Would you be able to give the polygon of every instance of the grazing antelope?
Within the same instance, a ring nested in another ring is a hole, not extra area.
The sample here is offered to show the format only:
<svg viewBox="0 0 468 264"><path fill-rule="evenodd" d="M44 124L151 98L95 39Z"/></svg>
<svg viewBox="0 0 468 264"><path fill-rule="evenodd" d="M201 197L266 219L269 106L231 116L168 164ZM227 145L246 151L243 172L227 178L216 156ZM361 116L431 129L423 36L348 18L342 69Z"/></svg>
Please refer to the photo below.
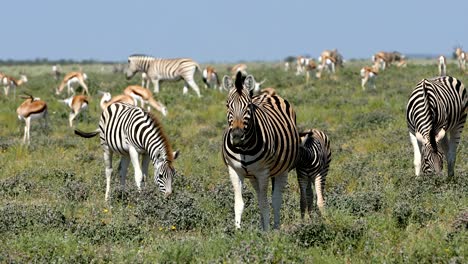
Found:
<svg viewBox="0 0 468 264"><path fill-rule="evenodd" d="M458 48L456 48L455 54L456 54L459 67L462 71L465 71L466 63L466 61L467 53L463 51L459 46Z"/></svg>
<svg viewBox="0 0 468 264"><path fill-rule="evenodd" d="M378 65L384 71L386 67L391 65L392 63L397 62L397 67L405 67L406 65L405 56L400 53L396 51L392 52L388 52L380 51L372 56L372 60L374 64L374 65Z"/></svg>
<svg viewBox="0 0 468 264"><path fill-rule="evenodd" d="M52 68L52 75L54 78L54 79L58 81L60 78L62 74L61 68L60 65L53 65Z"/></svg>
<svg viewBox="0 0 468 264"><path fill-rule="evenodd" d="M145 103L147 103L152 107L163 114L165 116L167 116L168 112L167 108L160 102L155 100L151 91L150 90L140 86L136 85L132 85L127 87L124 89L124 94L133 98L135 102L134 105L137 105L137 101L140 101L142 109L143 107L144 109ZM150 107L148 105L148 111L150 111Z"/></svg>
<svg viewBox="0 0 468 264"><path fill-rule="evenodd" d="M284 71L287 72L290 70L290 64L287 60L284 64Z"/></svg>
<svg viewBox="0 0 468 264"><path fill-rule="evenodd" d="M202 74L203 78L203 82L205 83L205 88L212 87L217 90L218 86L221 91L222 89L222 87L220 85L220 81L217 73L213 66L208 66L203 70Z"/></svg>
<svg viewBox="0 0 468 264"><path fill-rule="evenodd" d="M89 103L88 98L87 96L83 95L75 95L77 96L72 96L69 98L62 100L58 100L67 104L71 110L70 114L69 115L69 126L73 128L73 121L74 119L79 113L87 108Z"/></svg>
<svg viewBox="0 0 468 264"><path fill-rule="evenodd" d="M233 79L237 74L239 71L243 76L247 76L247 65L245 64L239 64L235 65L230 69L232 77Z"/></svg>
<svg viewBox="0 0 468 264"><path fill-rule="evenodd" d="M83 87L83 93L89 94L88 88L85 82L86 79L87 81L87 76L85 73L81 72L70 72L65 75L58 89L56 89L56 94L59 95L62 91L64 88L66 84L68 89L67 91L69 96L71 95L69 94L75 94L73 87L74 84L77 83L82 87Z"/></svg>
<svg viewBox="0 0 468 264"><path fill-rule="evenodd" d="M305 67L309 59L302 56L298 56L296 59L296 76L303 74L305 71Z"/></svg>
<svg viewBox="0 0 468 264"><path fill-rule="evenodd" d="M375 79L378 74L378 66L374 65L373 67L367 67L369 66L364 67L360 70L361 82L361 86L364 91L366 88L366 83L369 82L373 89L376 89L375 80Z"/></svg>
<svg viewBox="0 0 468 264"><path fill-rule="evenodd" d="M3 75L3 76L1 79L4 86L4 90L5 96L9 96L8 95L10 88L12 88L14 92L14 97L16 97L16 87L20 86L27 82L28 80L26 76L27 75L21 75L20 79L18 80L12 77L7 75Z"/></svg>
<svg viewBox="0 0 468 264"><path fill-rule="evenodd" d="M135 105L136 107L137 102L130 96L123 94L122 94L112 97L112 95L108 92L99 91L102 95L101 101L100 102L100 106L103 111L110 105L117 102L126 103L126 104Z"/></svg>
<svg viewBox="0 0 468 264"><path fill-rule="evenodd" d="M438 64L439 76L446 76L446 57L442 55L440 56L439 56L438 60Z"/></svg>
<svg viewBox="0 0 468 264"><path fill-rule="evenodd" d="M17 109L18 119L25 121L25 127L24 132L23 143L30 143L30 132L31 120L42 118L46 119L45 120L45 127L47 127L47 105L45 101L41 100L30 95L26 95L21 98L26 99Z"/></svg>

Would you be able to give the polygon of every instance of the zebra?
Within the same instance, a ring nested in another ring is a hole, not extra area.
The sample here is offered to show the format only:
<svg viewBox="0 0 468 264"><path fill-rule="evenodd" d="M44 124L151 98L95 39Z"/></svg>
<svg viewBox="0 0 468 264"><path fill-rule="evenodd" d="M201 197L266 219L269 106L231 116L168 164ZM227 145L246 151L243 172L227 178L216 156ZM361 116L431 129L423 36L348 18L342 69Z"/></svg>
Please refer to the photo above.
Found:
<svg viewBox="0 0 468 264"><path fill-rule="evenodd" d="M75 134L87 138L93 137L100 133L100 143L104 151L104 156L106 180L106 187L105 200L109 201L110 184L112 172L112 159L113 153L117 153L121 154L120 169L121 184L124 189L128 165L131 160L135 173L135 181L138 189L141 190L142 182L148 175L148 167L150 158L154 166L154 173L155 181L159 186L160 191L164 193L167 198L172 192L172 184L174 176L176 172L173 166L173 161L178 157L178 151L172 153L172 148L159 120L153 115L138 107L124 103L116 102L107 107L100 116L99 129L93 132L85 132L75 129ZM140 168L139 161L139 154L143 155L142 168Z"/></svg>
<svg viewBox="0 0 468 264"><path fill-rule="evenodd" d="M189 86L197 93L198 97L201 97L199 88L194 79L194 75L197 70L201 73L200 67L194 60L187 58L166 59L158 58L145 55L132 55L128 57L128 66L126 72L126 78L130 79L138 72L146 73L148 78L150 78L154 86L154 92L159 93L159 80L177 80L184 79L185 83L183 90L184 95L188 92L187 86Z"/></svg>
<svg viewBox="0 0 468 264"><path fill-rule="evenodd" d="M454 176L454 168L456 157L456 150L459 143L461 134L466 120L468 108L468 96L465 88L462 82L453 77L447 76L430 79L424 79L417 84L410 97L407 105L406 116L410 139L414 149L414 164L416 177L420 175L421 168L423 173L430 173L435 172L441 174L443 167L443 157L445 154L448 164L448 173L449 177ZM451 134L448 140L446 133Z"/></svg>
<svg viewBox="0 0 468 264"><path fill-rule="evenodd" d="M300 191L300 202L301 218L304 219L306 209L310 215L312 211L313 197L312 184L315 185L317 200L317 205L320 211L323 212L324 206L323 192L325 188L326 177L328 173L329 167L331 160L331 151L329 138L324 132L316 129L309 129L299 133L301 140L300 149L299 147L300 156L296 166L296 170Z"/></svg>
<svg viewBox="0 0 468 264"><path fill-rule="evenodd" d="M223 76L223 88L229 91L227 102L227 114L228 126L225 130L223 136L222 156L225 164L228 168L230 179L233 185L235 202L234 208L235 214L235 227L240 229L241 217L244 206L242 195L242 189L244 178L248 178L256 190L260 213L260 221L264 231L269 230L270 224L267 193L268 179L271 179L273 188L272 201L274 213L274 228L280 228L280 209L282 201L282 191L287 182L288 173L295 165L299 155L299 136L296 126L296 114L289 102L274 93L262 93L256 96L252 96L256 83L252 74L244 78L239 71L234 84L230 76Z"/></svg>

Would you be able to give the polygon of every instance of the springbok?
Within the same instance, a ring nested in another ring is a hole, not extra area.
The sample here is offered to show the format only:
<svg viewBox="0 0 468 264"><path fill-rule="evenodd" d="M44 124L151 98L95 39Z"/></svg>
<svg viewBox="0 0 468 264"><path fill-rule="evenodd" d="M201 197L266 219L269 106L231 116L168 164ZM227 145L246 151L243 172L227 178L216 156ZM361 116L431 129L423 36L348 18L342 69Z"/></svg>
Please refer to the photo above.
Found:
<svg viewBox="0 0 468 264"><path fill-rule="evenodd" d="M368 66L361 68L360 72L361 80L361 86L364 91L366 88L366 84L368 81L374 90L375 88L376 90L375 79L378 74L379 66L374 64L373 67L368 67Z"/></svg>
<svg viewBox="0 0 468 264"><path fill-rule="evenodd" d="M442 55L440 56L439 56L438 60L438 64L439 76L446 76L446 57Z"/></svg>
<svg viewBox="0 0 468 264"><path fill-rule="evenodd" d="M25 125L24 132L23 143L30 143L30 132L31 120L42 118L46 119L45 120L45 127L47 127L47 105L45 101L41 100L30 95L26 95L21 98L26 99L16 110L19 120L25 120Z"/></svg>
<svg viewBox="0 0 468 264"><path fill-rule="evenodd" d="M73 128L73 121L76 116L81 112L87 108L89 103L88 98L87 96L83 95L75 95L77 96L72 96L68 98L63 100L58 100L61 102L66 103L71 110L70 114L69 115L69 126Z"/></svg>
<svg viewBox="0 0 468 264"><path fill-rule="evenodd" d="M203 78L203 82L205 83L205 88L209 88L214 87L212 88L217 89L219 86L219 90L222 91L222 87L220 85L220 81L217 72L214 67L210 66L208 66L203 70L202 74Z"/></svg>
<svg viewBox="0 0 468 264"><path fill-rule="evenodd" d="M465 71L466 64L466 60L467 54L459 47L457 47L455 51L455 55L456 54L459 67L462 71Z"/></svg>
<svg viewBox="0 0 468 264"><path fill-rule="evenodd" d="M112 95L108 92L98 91L102 96L100 103L100 107L103 111L110 105L116 102L120 102L136 106L136 101L130 96L122 94L112 97Z"/></svg>
<svg viewBox="0 0 468 264"><path fill-rule="evenodd" d="M124 94L129 96L133 98L135 102L135 105L137 105L137 101L140 101L141 107L144 108L145 104L145 103L149 104L147 110L150 111L150 106L160 112L165 116L167 116L168 112L168 111L165 105L160 102L155 100L151 91L150 90L140 86L136 85L132 85L127 87L124 89Z"/></svg>
<svg viewBox="0 0 468 264"><path fill-rule="evenodd" d="M89 94L88 88L85 82L86 79L87 81L87 76L85 73L81 72L70 72L65 75L58 89L56 89L56 94L59 95L62 91L67 84L68 91L67 89L68 95L69 97L70 95L71 94L75 94L73 87L74 84L77 83L82 87L83 87L83 93Z"/></svg>
<svg viewBox="0 0 468 264"><path fill-rule="evenodd" d="M20 79L18 80L12 77L7 75L3 75L3 76L1 79L4 86L4 90L5 96L8 96L9 90L12 89L13 89L14 93L14 97L16 97L16 87L20 86L27 82L28 82L27 76L25 75L21 75Z"/></svg>

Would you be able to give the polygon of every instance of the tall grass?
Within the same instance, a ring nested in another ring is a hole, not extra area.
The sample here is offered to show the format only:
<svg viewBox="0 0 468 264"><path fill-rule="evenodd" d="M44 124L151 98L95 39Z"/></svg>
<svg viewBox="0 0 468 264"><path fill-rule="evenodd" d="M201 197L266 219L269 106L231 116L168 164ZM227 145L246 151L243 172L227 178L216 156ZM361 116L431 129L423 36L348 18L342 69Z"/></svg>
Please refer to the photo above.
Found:
<svg viewBox="0 0 468 264"><path fill-rule="evenodd" d="M431 175L415 177L412 164L412 148L409 142L404 113L409 94L419 79L435 76L437 69L435 63L410 64L404 69L391 68L381 73L376 81L377 89L364 91L360 88L359 69L365 62L355 61L338 70L337 80L325 76L320 80L313 79L306 85L304 76L295 76L293 72L284 72L280 64L264 63L249 63L250 72L259 80L267 79L265 85L273 87L296 108L299 128L320 128L330 135L333 156L326 187L327 214L302 221L299 212L299 191L295 173L291 171L283 202L281 230L268 233L260 232L256 196L247 180L244 195L246 205L240 230L234 230L233 194L226 169L220 155L222 134L226 124L225 93L201 88L203 97L199 99L191 90L188 95L182 95L182 82L162 82L160 94L154 95L168 107L169 116L160 117L174 149L180 150L181 155L175 164L178 174L174 184L174 195L165 201L150 177L144 190L138 194L130 168L125 192L120 186L116 171L112 181L111 203L104 203L105 178L102 154L98 139L84 139L76 137L67 125L68 109L56 100L65 96L55 96L52 91L58 85L49 73L49 66L7 67L2 72L26 71L30 81L16 92L26 91L49 102L50 126L45 131L33 121L30 146L21 145L23 123L17 121L15 111L22 99L0 96L0 262L226 262L230 263L247 262L345 262L357 263L380 262L441 262L462 263L468 260L468 162L468 137L464 132L457 155L454 181L447 181L446 173L442 176ZM112 74L110 66L103 67L82 65L88 76L92 98L86 116L79 116L74 123L79 129L89 131L97 128L100 112L97 90L107 90L117 95L129 84L139 83L138 77L127 82L122 74ZM468 85L468 79L451 64L448 72ZM227 74L225 65L218 65L219 75ZM114 167L118 168L118 160L114 157ZM203 87L199 75L196 82Z"/></svg>

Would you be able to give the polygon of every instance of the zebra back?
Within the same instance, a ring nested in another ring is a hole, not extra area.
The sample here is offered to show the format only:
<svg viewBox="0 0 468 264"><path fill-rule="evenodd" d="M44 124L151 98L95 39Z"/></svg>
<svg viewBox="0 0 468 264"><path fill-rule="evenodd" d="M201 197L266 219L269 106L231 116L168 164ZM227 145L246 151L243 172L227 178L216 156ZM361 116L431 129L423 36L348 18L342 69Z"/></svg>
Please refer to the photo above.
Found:
<svg viewBox="0 0 468 264"><path fill-rule="evenodd" d="M201 73L201 69L198 63L189 58L176 58L170 59L156 58L151 56L143 55L131 55L128 60L129 62L129 68L130 68L136 71L145 72L151 79L166 80L177 80L182 78L188 81L193 79L193 75L197 69Z"/></svg>
<svg viewBox="0 0 468 264"><path fill-rule="evenodd" d="M325 178L328 171L331 160L331 153L330 142L328 136L322 131L315 129L310 129L299 133L301 138L300 151L300 155L299 159L297 163L296 170L299 177L314 177L320 173L323 178L323 182L325 182Z"/></svg>

